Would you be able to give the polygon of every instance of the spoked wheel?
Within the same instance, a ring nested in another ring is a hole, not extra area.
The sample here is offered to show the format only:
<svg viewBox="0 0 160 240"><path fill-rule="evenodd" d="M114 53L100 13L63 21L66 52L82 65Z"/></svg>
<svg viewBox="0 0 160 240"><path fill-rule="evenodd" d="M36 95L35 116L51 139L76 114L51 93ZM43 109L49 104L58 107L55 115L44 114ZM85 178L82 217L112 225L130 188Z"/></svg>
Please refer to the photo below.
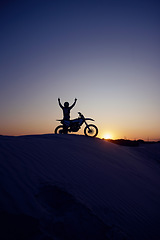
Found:
<svg viewBox="0 0 160 240"><path fill-rule="evenodd" d="M87 136L94 137L96 137L98 133L98 129L95 125L91 124L90 124L86 126L84 130L84 134Z"/></svg>
<svg viewBox="0 0 160 240"><path fill-rule="evenodd" d="M63 134L63 125L60 125L56 127L55 130L55 134Z"/></svg>

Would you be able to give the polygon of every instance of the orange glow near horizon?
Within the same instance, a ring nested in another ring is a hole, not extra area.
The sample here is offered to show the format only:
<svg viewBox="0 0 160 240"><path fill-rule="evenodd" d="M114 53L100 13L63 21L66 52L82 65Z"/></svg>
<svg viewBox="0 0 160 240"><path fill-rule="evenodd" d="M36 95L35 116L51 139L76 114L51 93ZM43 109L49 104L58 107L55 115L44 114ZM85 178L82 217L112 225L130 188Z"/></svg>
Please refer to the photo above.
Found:
<svg viewBox="0 0 160 240"><path fill-rule="evenodd" d="M108 139L112 139L112 135L110 133L106 133L103 138Z"/></svg>

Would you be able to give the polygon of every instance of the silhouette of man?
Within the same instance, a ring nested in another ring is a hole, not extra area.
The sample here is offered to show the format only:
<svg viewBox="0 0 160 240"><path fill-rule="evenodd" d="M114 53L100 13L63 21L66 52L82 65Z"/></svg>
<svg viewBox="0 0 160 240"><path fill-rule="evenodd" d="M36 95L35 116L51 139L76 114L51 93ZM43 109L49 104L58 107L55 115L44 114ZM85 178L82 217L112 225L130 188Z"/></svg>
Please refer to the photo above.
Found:
<svg viewBox="0 0 160 240"><path fill-rule="evenodd" d="M58 98L58 102L60 107L62 108L63 112L63 129L64 133L67 133L68 129L68 127L65 123L65 120L68 121L70 120L70 111L75 105L77 100L76 97L74 102L70 107L69 104L70 103L66 102L65 101L64 106L61 104L60 99L61 98Z"/></svg>

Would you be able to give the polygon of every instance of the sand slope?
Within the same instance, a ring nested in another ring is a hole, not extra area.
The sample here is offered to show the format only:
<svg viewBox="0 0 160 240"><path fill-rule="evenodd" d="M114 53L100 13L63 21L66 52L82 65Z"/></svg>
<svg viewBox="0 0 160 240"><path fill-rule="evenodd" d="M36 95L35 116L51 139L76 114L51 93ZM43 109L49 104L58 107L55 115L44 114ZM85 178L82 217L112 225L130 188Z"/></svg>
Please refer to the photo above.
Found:
<svg viewBox="0 0 160 240"><path fill-rule="evenodd" d="M93 139L78 135L64 135L45 134L47 135L24 136L16 137L0 136L0 218L3 229L1 233L0 239L41 239L45 240L54 239L58 240L65 239L136 239L153 240L160 239L160 205L160 144L142 145L136 148L119 146L99 139ZM7 229L11 230L9 234Z"/></svg>

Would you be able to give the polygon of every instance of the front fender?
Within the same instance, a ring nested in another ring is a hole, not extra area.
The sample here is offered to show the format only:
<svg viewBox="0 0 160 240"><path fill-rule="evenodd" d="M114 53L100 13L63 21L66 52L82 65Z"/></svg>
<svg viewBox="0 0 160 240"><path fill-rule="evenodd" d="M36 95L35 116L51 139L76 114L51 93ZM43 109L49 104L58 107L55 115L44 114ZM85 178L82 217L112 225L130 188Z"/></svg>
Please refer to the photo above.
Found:
<svg viewBox="0 0 160 240"><path fill-rule="evenodd" d="M87 120L96 121L91 118L85 118L85 120Z"/></svg>

